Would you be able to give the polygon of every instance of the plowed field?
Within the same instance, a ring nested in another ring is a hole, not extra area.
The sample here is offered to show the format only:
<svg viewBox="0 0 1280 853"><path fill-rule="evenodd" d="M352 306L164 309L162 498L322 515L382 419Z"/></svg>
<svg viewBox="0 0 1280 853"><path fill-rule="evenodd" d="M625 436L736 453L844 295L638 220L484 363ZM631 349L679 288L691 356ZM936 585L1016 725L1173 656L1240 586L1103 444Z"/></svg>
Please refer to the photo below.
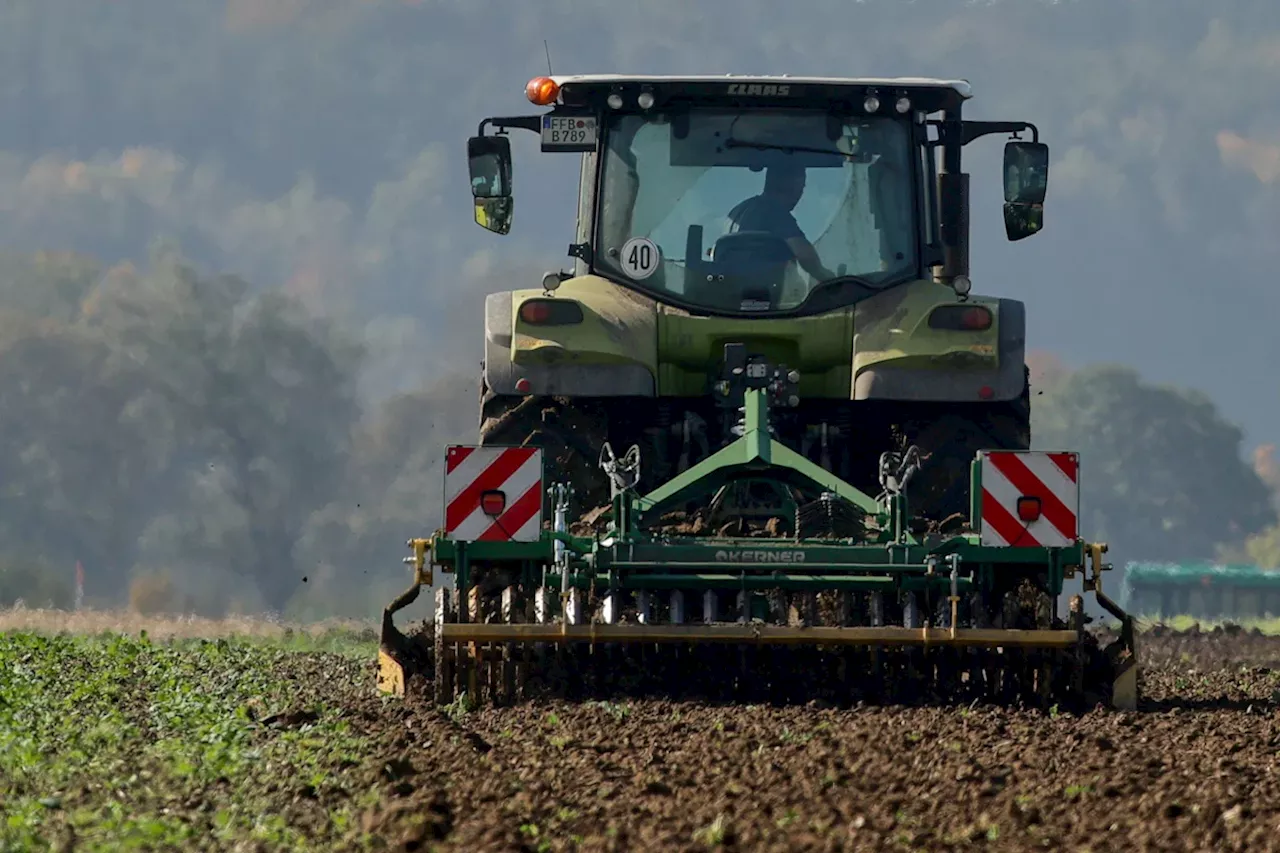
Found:
<svg viewBox="0 0 1280 853"><path fill-rule="evenodd" d="M104 685L119 683L113 709L131 740L117 744L101 729L95 754L52 719L20 731L25 714L0 704L0 821L0 838L54 841L69 849L105 849L129 831L133 849L147 849L146 831L156 833L150 849L653 850L1280 850L1280 639L1239 634L1142 636L1146 706L1136 714L1097 710L1080 716L991 708L731 707L654 701L538 704L515 709L445 710L374 696L372 658L216 647L135 649ZM0 636L1 664L20 663L21 684L39 692L29 672L46 649ZM193 680L213 678L202 695L192 696L163 674L171 663ZM17 753L63 770L15 772ZM94 762L113 749L131 759L107 771ZM191 719L177 722L165 709L180 694ZM52 649L72 660L97 640ZM73 679L50 671L48 688L72 689ZM81 696L82 717L90 717L98 699ZM92 784L101 772L111 776L110 785ZM129 680L147 673L161 685Z"/></svg>

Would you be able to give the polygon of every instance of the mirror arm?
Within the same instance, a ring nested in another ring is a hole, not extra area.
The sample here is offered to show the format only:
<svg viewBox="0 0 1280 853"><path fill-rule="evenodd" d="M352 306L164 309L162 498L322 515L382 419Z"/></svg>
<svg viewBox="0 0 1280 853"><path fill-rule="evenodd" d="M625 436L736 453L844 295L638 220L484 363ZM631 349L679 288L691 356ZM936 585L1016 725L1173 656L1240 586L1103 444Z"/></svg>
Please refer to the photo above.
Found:
<svg viewBox="0 0 1280 853"><path fill-rule="evenodd" d="M975 121L966 120L962 122L961 145L964 146L977 139L991 134L1000 133L1018 134L1029 130L1032 134L1032 142L1039 142L1039 135L1037 127L1033 124L1025 122Z"/></svg>
<svg viewBox="0 0 1280 853"><path fill-rule="evenodd" d="M486 127L491 126L502 131L512 128L527 130L536 133L540 132L542 124L542 116L518 116L516 117L490 117L481 121L478 128L477 135L484 136Z"/></svg>

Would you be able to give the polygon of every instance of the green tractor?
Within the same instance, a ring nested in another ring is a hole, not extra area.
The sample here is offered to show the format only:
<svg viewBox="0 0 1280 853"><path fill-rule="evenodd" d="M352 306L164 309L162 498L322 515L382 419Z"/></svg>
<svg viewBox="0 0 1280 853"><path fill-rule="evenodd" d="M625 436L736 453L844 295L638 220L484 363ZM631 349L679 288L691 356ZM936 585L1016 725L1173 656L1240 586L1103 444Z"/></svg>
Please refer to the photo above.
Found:
<svg viewBox="0 0 1280 853"><path fill-rule="evenodd" d="M966 121L961 110L972 89L962 80L590 75L534 78L525 88L529 101L550 111L536 115L486 118L467 144L476 223L497 234L509 233L513 212L510 128L539 133L543 152L574 152L582 158L573 271L548 273L537 287L491 294L486 301L480 444L542 446L549 480L570 483L579 512L609 504L610 484L600 459L604 445L640 448L642 484L657 486L730 443L743 431L743 412L728 388L771 364L774 438L870 495L885 483L887 461L915 446L920 463L907 487L919 522L930 526L969 514L969 466L978 450L1030 447L1024 304L1019 300L972 295L968 267L968 176L961 168L962 147L985 134L1009 134L1004 153L1004 215L1008 240L1022 240L1041 229L1049 153L1031 123ZM769 495L738 494L737 510L771 512Z"/></svg>

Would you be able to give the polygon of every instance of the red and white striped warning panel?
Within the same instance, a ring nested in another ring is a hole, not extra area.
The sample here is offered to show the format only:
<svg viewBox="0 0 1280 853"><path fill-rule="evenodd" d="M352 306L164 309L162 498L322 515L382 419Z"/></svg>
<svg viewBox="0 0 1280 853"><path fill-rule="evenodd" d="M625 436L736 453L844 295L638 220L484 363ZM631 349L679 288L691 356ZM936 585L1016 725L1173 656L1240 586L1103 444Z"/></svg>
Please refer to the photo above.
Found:
<svg viewBox="0 0 1280 853"><path fill-rule="evenodd" d="M540 448L458 446L447 447L445 482L445 532L454 539L473 541L507 541L530 542L538 539L542 525L542 492L543 456Z"/></svg>
<svg viewBox="0 0 1280 853"><path fill-rule="evenodd" d="M980 455L981 511L981 543L988 546L1045 547L1063 547L1075 544L1079 534L1078 454L1069 452L1022 451L982 451Z"/></svg>

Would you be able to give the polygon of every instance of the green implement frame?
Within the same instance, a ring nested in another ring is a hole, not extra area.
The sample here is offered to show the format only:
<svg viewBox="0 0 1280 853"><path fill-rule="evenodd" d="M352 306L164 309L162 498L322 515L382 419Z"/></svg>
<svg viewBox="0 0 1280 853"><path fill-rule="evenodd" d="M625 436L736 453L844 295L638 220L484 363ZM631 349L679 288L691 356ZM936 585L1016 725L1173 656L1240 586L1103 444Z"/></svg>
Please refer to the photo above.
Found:
<svg viewBox="0 0 1280 853"><path fill-rule="evenodd" d="M482 643L656 643L813 644L821 646L954 646L1069 649L1084 643L1086 618L1076 600L1063 629L957 628L957 608L962 596L1007 588L1008 578L1034 575L1055 602L1063 591L1065 579L1083 571L1086 586L1121 624L1122 665L1116 675L1112 703L1119 707L1136 707L1136 663L1133 620L1101 591L1104 546L1077 540L1064 547L1008 547L982 544L981 502L974 499L968 529L952 535L911 533L906 495L900 483L873 499L772 438L769 426L769 400L765 390L746 389L740 438L647 494L639 495L615 466L613 496L604 531L588 535L571 535L563 515L535 541L463 541L439 531L430 540L413 540L416 583L383 613L382 690L403 693L408 642L393 624L392 615L417 598L419 587L432 581L428 561L454 577L456 606L447 622L435 625L435 642ZM858 537L765 538L667 534L654 529L665 516L698 498L745 481L767 482L793 498L805 494L843 500L865 515ZM795 592L845 591L922 594L945 614L933 624L824 627L761 624L767 610L765 591ZM622 623L616 615L586 617L570 601L581 592L610 595L661 590L736 592L741 606L734 623L653 625ZM497 565L519 588L559 590L555 620L540 624L483 623L472 611L472 588ZM975 490L980 490L980 462L975 458L971 475Z"/></svg>

